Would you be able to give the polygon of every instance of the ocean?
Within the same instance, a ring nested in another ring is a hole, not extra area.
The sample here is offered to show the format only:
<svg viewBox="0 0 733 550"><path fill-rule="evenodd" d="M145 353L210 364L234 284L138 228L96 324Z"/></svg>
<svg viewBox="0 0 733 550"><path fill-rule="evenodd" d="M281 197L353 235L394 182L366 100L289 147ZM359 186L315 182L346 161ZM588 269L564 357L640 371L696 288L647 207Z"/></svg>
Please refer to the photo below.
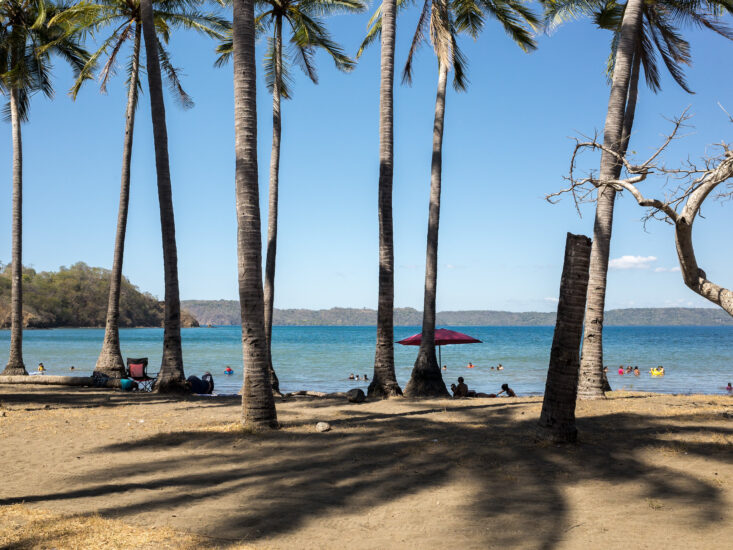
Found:
<svg viewBox="0 0 733 550"><path fill-rule="evenodd" d="M733 327L610 327L604 330L605 363L609 366L609 380L613 389L670 393L694 393L723 394L727 383L733 380ZM277 326L273 328L273 361L283 391L310 390L330 392L360 387L366 390L368 382L348 381L349 373L372 375L376 329L372 327ZM448 386L462 375L470 389L486 392L498 392L502 383L507 383L520 395L540 395L544 388L554 327L460 327L449 327L483 340L481 344L442 346L442 362L448 367L443 376ZM185 376L209 371L214 375L216 393L236 393L242 385L241 329L237 326L182 329ZM71 364L78 375L91 373L101 346L104 329L24 330L24 361L29 372L36 370L38 363L43 362L49 374L68 374ZM121 329L120 334L123 357L149 357L150 372L157 372L160 362L163 332L160 328ZM418 347L395 345L395 358L398 381L403 388L409 378ZM643 374L639 377L617 375L620 364L638 366ZM5 354L0 361L5 364L10 342L10 330L1 330L0 347ZM395 327L395 341L419 332L420 327ZM663 364L667 373L663 378L651 377L648 370ZM223 374L226 364L234 369L235 375ZM503 371L490 370L500 362L504 367ZM465 368L470 361L476 366L472 369Z"/></svg>

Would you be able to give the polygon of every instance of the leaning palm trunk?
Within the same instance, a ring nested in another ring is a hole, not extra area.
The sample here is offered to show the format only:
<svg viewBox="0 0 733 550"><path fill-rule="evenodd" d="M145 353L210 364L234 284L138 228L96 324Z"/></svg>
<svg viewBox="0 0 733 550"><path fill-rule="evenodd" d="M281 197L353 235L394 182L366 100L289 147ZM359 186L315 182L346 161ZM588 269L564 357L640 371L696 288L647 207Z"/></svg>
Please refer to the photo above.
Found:
<svg viewBox="0 0 733 550"><path fill-rule="evenodd" d="M141 15L146 52L148 79L154 137L164 265L165 288L163 356L155 388L158 392L172 392L183 391L187 389L183 367L180 325L180 304L177 267L177 256L168 151L167 133L160 67L151 0L141 0Z"/></svg>
<svg viewBox="0 0 733 550"><path fill-rule="evenodd" d="M442 377L440 367L437 361L435 349L436 299L438 260L438 245L442 165L442 147L445 107L445 99L448 68L445 63L439 62L439 77L435 108L429 213L427 241L423 323L420 349L409 381L405 389L405 395L409 397L420 397L445 396L449 395Z"/></svg>
<svg viewBox="0 0 733 550"><path fill-rule="evenodd" d="M110 285L104 341L103 346L95 367L95 373L100 373L112 378L122 378L125 374L125 365L121 354L119 338L119 311L123 261L130 186L130 173L139 73L139 61L141 41L141 28L138 23L135 30L134 47L126 113L126 120L119 206L113 264L110 280Z"/></svg>
<svg viewBox="0 0 733 550"><path fill-rule="evenodd" d="M379 228L379 279L377 325L377 336L373 377L368 390L369 396L385 398L402 394L396 379L394 360L394 260L392 206L393 168L393 95L396 7L396 0L384 0L382 4L380 111L380 156L378 202Z"/></svg>
<svg viewBox="0 0 733 550"><path fill-rule="evenodd" d="M273 132L270 171L269 202L267 246L264 291L264 314L268 365L273 391L279 394L279 382L272 363L272 331L276 258L277 239L278 195L281 133L280 90L282 74L282 17L279 16L276 21L275 34L275 70L273 90Z"/></svg>
<svg viewBox="0 0 733 550"><path fill-rule="evenodd" d="M561 281L555 328L541 414L538 425L537 438L554 443L574 443L577 438L577 429L575 425L576 396L579 371L579 351L582 335L591 248L591 241L586 236L567 233L565 255Z"/></svg>
<svg viewBox="0 0 733 550"><path fill-rule="evenodd" d="M12 204L12 262L11 273L12 277L11 288L11 336L9 360L2 375L27 375L22 357L22 334L23 328L22 303L22 143L17 89L10 88L10 105L13 151L13 181Z"/></svg>
<svg viewBox="0 0 733 550"><path fill-rule="evenodd" d="M594 228L587 300L578 395L582 400L603 397L602 384L603 354L602 337L606 287L615 196L615 190L610 186L599 188ZM624 13L617 52L607 114L604 129L604 145L610 150L621 151L623 139L626 105L632 68L632 60L642 23L642 0L629 0ZM617 177L620 170L618 158L604 151L601 160L600 179L608 181Z"/></svg>
<svg viewBox="0 0 733 550"><path fill-rule="evenodd" d="M235 0L233 8L233 47L234 71L236 182L236 203L238 227L238 275L241 313L244 372L244 385L242 393L242 421L245 428L277 428L277 417L268 368L268 356L265 332L261 258L261 234L258 181L255 58L255 37L253 0Z"/></svg>

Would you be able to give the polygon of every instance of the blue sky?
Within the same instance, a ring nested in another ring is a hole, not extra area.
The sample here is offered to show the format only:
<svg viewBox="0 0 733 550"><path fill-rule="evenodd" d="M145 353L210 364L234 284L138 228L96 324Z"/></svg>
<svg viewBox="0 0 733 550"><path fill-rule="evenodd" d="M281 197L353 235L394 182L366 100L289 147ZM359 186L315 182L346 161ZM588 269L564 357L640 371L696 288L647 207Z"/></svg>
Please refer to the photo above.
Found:
<svg viewBox="0 0 733 550"><path fill-rule="evenodd" d="M570 198L551 206L543 197L563 186L574 135L602 130L609 93L604 71L611 36L584 21L567 24L550 36L538 36L539 50L527 55L513 44L495 21L489 21L479 40L463 39L471 83L467 93L447 92L437 309L553 310L558 290L566 231L592 235L594 205L584 205L580 219ZM379 46L367 51L352 74L339 73L325 56L318 54L319 86L312 85L295 69L294 99L284 102L276 308L377 307L377 220ZM58 61L55 69L57 96L52 102L38 95L33 99L30 123L24 125L24 263L42 271L80 261L109 268L116 222L125 106L124 79L119 74L105 96L90 84L73 103L65 93L71 83L70 70ZM234 209L232 68L214 69L213 42L189 33L174 34L171 44L175 64L183 68L185 86L197 105L184 112L167 96L167 115L182 299L237 299L236 222ZM431 143L437 67L429 47L419 53L412 87L396 85L394 208L397 306L422 307ZM695 95L687 95L664 74L662 94L641 90L631 148L642 155L654 149L669 125L664 119L691 107L695 129L666 155L669 163L710 153L709 144L726 139L731 127L718 102L733 112L732 44L717 36L687 29L695 64L686 71ZM609 275L607 307L709 306L684 286L678 272L672 228L663 222L640 223L644 212L627 196L617 201L611 257L618 260ZM130 210L124 272L141 289L163 297L163 269L148 93L141 100L136 126ZM709 204L694 230L698 261L712 280L732 286L733 258L718 248L731 234L730 204ZM9 123L0 124L0 200L0 262L10 260L11 141ZM262 77L262 47L258 47L258 107L260 182L264 231L271 135L271 100ZM357 50L370 13L334 17L328 22L335 36L352 55ZM402 68L417 17L416 8L403 13L398 20L397 66ZM598 166L599 157L587 156L587 167Z"/></svg>

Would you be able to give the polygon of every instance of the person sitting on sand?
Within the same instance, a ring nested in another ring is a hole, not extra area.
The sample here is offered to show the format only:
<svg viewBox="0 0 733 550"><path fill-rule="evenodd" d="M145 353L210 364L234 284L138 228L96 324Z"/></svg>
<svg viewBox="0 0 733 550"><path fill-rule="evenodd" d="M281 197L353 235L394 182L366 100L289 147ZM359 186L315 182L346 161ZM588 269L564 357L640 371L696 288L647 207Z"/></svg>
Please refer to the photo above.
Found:
<svg viewBox="0 0 733 550"><path fill-rule="evenodd" d="M634 376L640 376L640 371L638 367L639 366L635 366L633 372Z"/></svg>
<svg viewBox="0 0 733 550"><path fill-rule="evenodd" d="M188 377L187 381L192 392L196 394L212 394L214 387L213 377L210 372L205 372L200 379L195 374Z"/></svg>
<svg viewBox="0 0 733 550"><path fill-rule="evenodd" d="M501 387L501 391L500 391L496 394L497 396L503 394L501 393L506 393L507 398L508 397L516 397L516 395L514 391L507 385L509 384L504 383Z"/></svg>
<svg viewBox="0 0 733 550"><path fill-rule="evenodd" d="M350 380L355 380L355 376L354 373L350 373L349 377L347 378Z"/></svg>
<svg viewBox="0 0 733 550"><path fill-rule="evenodd" d="M453 397L456 398L468 397L469 392L468 387L464 382L464 377L458 377L458 385L452 384L451 389L453 393Z"/></svg>

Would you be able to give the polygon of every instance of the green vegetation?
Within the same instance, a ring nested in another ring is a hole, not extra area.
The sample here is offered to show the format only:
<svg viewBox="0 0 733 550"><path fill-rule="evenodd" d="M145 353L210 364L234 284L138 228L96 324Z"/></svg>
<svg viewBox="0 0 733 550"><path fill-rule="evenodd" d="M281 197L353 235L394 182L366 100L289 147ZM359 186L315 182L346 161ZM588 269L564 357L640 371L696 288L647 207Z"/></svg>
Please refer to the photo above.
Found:
<svg viewBox="0 0 733 550"><path fill-rule="evenodd" d="M727 313L716 308L635 308L610 310L606 312L607 325L616 326L708 326L733 325L733 319ZM332 308L324 310L294 309L274 309L274 325L285 326L375 326L377 321L376 310L363 308ZM482 310L466 311L446 311L437 313L437 324L443 326L551 326L555 324L555 312L517 312ZM232 300L184 300L181 304L197 318L201 324L222 325L240 325L239 301ZM395 326L420 326L422 322L422 312L412 308L396 308L394 312Z"/></svg>
<svg viewBox="0 0 733 550"><path fill-rule="evenodd" d="M24 268L23 273L24 305L23 326L34 328L69 327L103 327L105 323L110 280L110 270L89 266L82 262L69 267L61 267L58 272L37 272L31 268ZM151 294L142 292L123 276L120 306L120 327L160 327L163 321L163 305ZM0 266L0 328L10 328L10 306L11 272L10 266ZM183 315L184 326L198 326L197 321L186 311Z"/></svg>

